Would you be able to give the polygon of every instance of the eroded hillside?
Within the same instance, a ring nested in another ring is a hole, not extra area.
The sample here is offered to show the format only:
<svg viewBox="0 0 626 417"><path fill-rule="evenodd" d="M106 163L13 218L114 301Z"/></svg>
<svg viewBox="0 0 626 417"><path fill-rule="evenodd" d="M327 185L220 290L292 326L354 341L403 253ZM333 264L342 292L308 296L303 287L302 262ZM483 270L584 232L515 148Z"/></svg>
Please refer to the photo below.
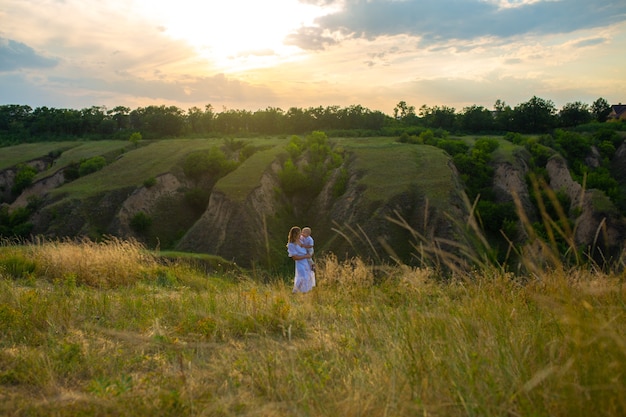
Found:
<svg viewBox="0 0 626 417"><path fill-rule="evenodd" d="M42 145L40 155L30 146L23 149L23 160L19 159L20 149L11 149L11 162L1 161L0 188L4 215L3 234L41 235L53 238L85 236L96 239L108 234L141 240L150 248L167 249L214 254L243 266L279 266L287 262L284 249L288 230L292 225L309 226L313 229L318 254L331 252L340 257L359 256L381 262L397 261L419 263L432 247L453 251L466 244L468 220L473 200L471 177L457 166L462 160L438 147L423 144L399 143L393 138L345 139L329 140L325 137L312 140L288 138L233 140L214 139L145 141L136 146L119 141ZM586 190L571 176L565 161L554 152L543 163L548 186L567 197L566 215L571 219L577 244L581 246L599 244L608 252L620 248L626 234L624 219L612 202L598 190ZM533 223L542 221L529 177L536 160L523 147L510 145L500 147L488 163L493 171L486 184L497 206L521 209ZM491 206L480 206L483 228L495 234L509 224L485 215ZM529 237L524 225L519 219L507 240L518 243ZM620 174L626 164L626 145L619 146L611 163ZM31 179L16 187L21 178L30 172Z"/></svg>

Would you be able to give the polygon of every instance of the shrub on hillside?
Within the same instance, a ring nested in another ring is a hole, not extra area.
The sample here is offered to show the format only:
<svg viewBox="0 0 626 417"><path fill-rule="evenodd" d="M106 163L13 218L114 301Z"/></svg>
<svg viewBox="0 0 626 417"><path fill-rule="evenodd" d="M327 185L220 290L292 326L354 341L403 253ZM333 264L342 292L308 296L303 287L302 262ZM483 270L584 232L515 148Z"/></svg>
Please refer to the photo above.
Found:
<svg viewBox="0 0 626 417"><path fill-rule="evenodd" d="M83 161L80 165L78 169L79 176L85 176L92 173L96 172L106 166L106 161L104 157L100 156L96 156Z"/></svg>
<svg viewBox="0 0 626 417"><path fill-rule="evenodd" d="M36 169L29 165L23 164L18 167L17 172L15 176L14 183L12 187L12 193L15 195L19 195L22 191L30 186L37 173Z"/></svg>
<svg viewBox="0 0 626 417"><path fill-rule="evenodd" d="M142 140L142 136L140 132L135 132L130 135L129 140L135 147L137 147L139 142Z"/></svg>
<svg viewBox="0 0 626 417"><path fill-rule="evenodd" d="M207 151L202 151L194 152L187 156L183 163L183 171L187 177L197 181L206 176L216 177L219 178L234 170L239 164L235 161L227 158L223 151L216 147L213 147Z"/></svg>
<svg viewBox="0 0 626 417"><path fill-rule="evenodd" d="M458 154L462 154L466 153L469 149L469 145L461 140L449 139L442 139L437 141L437 145L436 146L446 151L450 156L454 156Z"/></svg>
<svg viewBox="0 0 626 417"><path fill-rule="evenodd" d="M143 183L144 187L149 188L150 188L156 185L157 183L157 181L155 177L151 177L143 181Z"/></svg>
<svg viewBox="0 0 626 417"><path fill-rule="evenodd" d="M28 237L33 228L33 224L29 222L31 211L30 207L19 207L9 212L9 208L7 204L0 206L0 237Z"/></svg>
<svg viewBox="0 0 626 417"><path fill-rule="evenodd" d="M140 211L133 216L130 221L130 227L137 233L141 234L146 232L150 228L152 221L151 217L144 212Z"/></svg>
<svg viewBox="0 0 626 417"><path fill-rule="evenodd" d="M288 196L297 193L306 193L311 196L318 195L333 169L338 168L343 162L343 158L340 153L334 151L328 142L328 138L324 132L317 131L306 137L304 142L297 136L293 136L287 148L290 155L284 163L283 168L278 174L282 189Z"/></svg>
<svg viewBox="0 0 626 417"><path fill-rule="evenodd" d="M477 151L483 152L486 154L490 154L497 150L499 146L498 140L493 138L480 138L475 141L474 146L474 150Z"/></svg>
<svg viewBox="0 0 626 417"><path fill-rule="evenodd" d="M290 157L284 164L282 170L278 174L278 175L282 190L288 195L292 195L297 192L305 190L309 187L310 183L309 178L297 168L292 159Z"/></svg>
<svg viewBox="0 0 626 417"><path fill-rule="evenodd" d="M293 135L290 140L287 146L287 151L292 159L297 159L302 153L305 146L301 138L297 135Z"/></svg>

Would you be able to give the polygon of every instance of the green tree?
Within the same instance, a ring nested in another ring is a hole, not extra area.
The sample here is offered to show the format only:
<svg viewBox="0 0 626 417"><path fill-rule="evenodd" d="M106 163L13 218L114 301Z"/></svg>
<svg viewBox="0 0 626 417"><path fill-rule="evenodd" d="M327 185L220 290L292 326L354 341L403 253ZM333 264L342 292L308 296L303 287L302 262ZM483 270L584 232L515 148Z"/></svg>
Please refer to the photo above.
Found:
<svg viewBox="0 0 626 417"><path fill-rule="evenodd" d="M400 101L395 107L393 111L395 120L405 120L410 117L415 115L415 107L407 104L406 101Z"/></svg>
<svg viewBox="0 0 626 417"><path fill-rule="evenodd" d="M536 133L549 131L556 126L556 110L554 104L551 100L545 100L534 95L528 102L522 103L515 107L513 111L513 126L517 131L524 132L532 132Z"/></svg>
<svg viewBox="0 0 626 417"><path fill-rule="evenodd" d="M588 105L577 101L576 102L570 103L565 104L559 113L559 117L561 126L567 127L576 126L582 124L589 123L593 117L590 110Z"/></svg>
<svg viewBox="0 0 626 417"><path fill-rule="evenodd" d="M469 107L464 108L460 116L460 122L461 126L464 131L474 133L490 131L494 129L495 125L495 120L491 111L481 106L474 105Z"/></svg>
<svg viewBox="0 0 626 417"><path fill-rule="evenodd" d="M122 131L128 129L130 121L129 116L131 109L127 107L123 106L116 106L111 110L107 111L107 115L114 121L115 129L117 131Z"/></svg>
<svg viewBox="0 0 626 417"><path fill-rule="evenodd" d="M433 128L438 128L448 130L453 130L456 123L456 115L454 107L442 106L429 107L424 104L420 109L419 114L422 119L425 126Z"/></svg>
<svg viewBox="0 0 626 417"><path fill-rule="evenodd" d="M143 108L139 108L130 112L129 116L130 120L130 128L136 131L142 132L143 136L147 138L152 138L175 137L180 135L183 131L185 124L184 112L180 109L174 106L167 107L163 106L150 106Z"/></svg>
<svg viewBox="0 0 626 417"><path fill-rule="evenodd" d="M607 119L611 111L611 107L606 99L600 97L596 100L595 100L591 106L591 113L596 121L601 122L605 122Z"/></svg>
<svg viewBox="0 0 626 417"><path fill-rule="evenodd" d="M494 105L495 129L498 130L503 131L512 129L513 119L513 109L502 100L497 99Z"/></svg>
<svg viewBox="0 0 626 417"><path fill-rule="evenodd" d="M142 136L140 132L135 132L130 135L129 140L134 146L135 148L137 147L139 142L142 140Z"/></svg>

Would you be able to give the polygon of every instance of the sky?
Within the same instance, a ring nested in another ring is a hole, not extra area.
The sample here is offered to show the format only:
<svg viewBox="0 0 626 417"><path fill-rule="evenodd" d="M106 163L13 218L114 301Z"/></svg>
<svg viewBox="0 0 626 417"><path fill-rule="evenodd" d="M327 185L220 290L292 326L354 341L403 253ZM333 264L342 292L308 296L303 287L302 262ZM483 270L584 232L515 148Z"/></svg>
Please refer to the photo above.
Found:
<svg viewBox="0 0 626 417"><path fill-rule="evenodd" d="M558 110L567 103L580 102L591 104L601 96L611 104L626 103L626 0L193 0L0 0L0 103L78 109L95 106L136 108L154 105L176 106L186 111L194 106L204 110L209 104L218 112L228 109L253 111L270 107L279 109L359 105L389 114L401 100L418 109L423 105L452 107L459 111L474 104L490 109L498 99L513 107L535 96L553 102Z"/></svg>

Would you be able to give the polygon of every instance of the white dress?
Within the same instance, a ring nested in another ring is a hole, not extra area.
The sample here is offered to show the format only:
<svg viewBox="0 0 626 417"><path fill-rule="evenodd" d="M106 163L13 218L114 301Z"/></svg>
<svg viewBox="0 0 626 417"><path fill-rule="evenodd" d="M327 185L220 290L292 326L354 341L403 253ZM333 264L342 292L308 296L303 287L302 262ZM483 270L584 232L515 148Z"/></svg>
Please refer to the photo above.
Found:
<svg viewBox="0 0 626 417"><path fill-rule="evenodd" d="M311 291L313 284L311 276L311 269L307 258L295 260L295 274L293 291L305 293ZM293 257L294 255L303 256L307 254L306 249L299 245L294 243L289 243L287 246L288 256Z"/></svg>

